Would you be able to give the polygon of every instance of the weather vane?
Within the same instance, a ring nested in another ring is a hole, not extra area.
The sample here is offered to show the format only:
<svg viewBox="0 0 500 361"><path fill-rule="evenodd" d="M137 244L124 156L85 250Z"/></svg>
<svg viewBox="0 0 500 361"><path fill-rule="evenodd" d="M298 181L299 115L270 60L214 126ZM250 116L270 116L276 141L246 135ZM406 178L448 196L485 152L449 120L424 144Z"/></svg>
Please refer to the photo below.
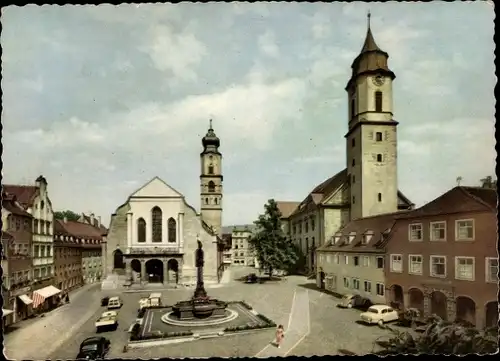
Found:
<svg viewBox="0 0 500 361"><path fill-rule="evenodd" d="M371 15L370 10L368 10L367 19L368 24L368 28L370 28L370 21Z"/></svg>

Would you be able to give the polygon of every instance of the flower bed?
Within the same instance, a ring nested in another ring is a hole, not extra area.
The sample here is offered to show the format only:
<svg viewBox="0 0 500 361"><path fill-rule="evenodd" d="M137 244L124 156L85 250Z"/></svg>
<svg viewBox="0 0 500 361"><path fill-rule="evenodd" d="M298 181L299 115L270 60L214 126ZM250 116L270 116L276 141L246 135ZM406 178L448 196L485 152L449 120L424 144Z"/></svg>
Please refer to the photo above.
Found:
<svg viewBox="0 0 500 361"><path fill-rule="evenodd" d="M133 328L130 338L130 341L139 341L152 340L165 339L179 337L185 337L192 336L193 332L189 331L179 332L166 332L156 331L152 333L144 335L139 335L137 330L135 333Z"/></svg>

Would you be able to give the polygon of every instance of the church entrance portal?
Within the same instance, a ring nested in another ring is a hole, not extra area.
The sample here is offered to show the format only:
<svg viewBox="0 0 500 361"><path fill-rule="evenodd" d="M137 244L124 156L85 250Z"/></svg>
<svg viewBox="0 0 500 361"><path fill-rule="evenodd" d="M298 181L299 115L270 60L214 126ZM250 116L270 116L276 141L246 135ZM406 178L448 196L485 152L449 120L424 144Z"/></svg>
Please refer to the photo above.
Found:
<svg viewBox="0 0 500 361"><path fill-rule="evenodd" d="M178 261L174 259L170 259L167 264L168 273L167 278L167 282L170 283L177 284L179 280L179 268Z"/></svg>
<svg viewBox="0 0 500 361"><path fill-rule="evenodd" d="M148 282L153 283L162 283L164 279L163 268L163 262L160 260L156 259L152 259L148 261L147 261L145 265Z"/></svg>
<svg viewBox="0 0 500 361"><path fill-rule="evenodd" d="M113 254L113 269L116 270L124 270L125 268L125 266L123 254L121 250L117 249Z"/></svg>

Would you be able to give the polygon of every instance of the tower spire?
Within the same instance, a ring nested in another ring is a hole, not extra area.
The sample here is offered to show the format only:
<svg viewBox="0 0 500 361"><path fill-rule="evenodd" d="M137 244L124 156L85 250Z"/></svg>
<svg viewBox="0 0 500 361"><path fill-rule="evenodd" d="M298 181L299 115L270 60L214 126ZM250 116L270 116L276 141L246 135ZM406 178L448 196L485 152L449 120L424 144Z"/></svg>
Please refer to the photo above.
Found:
<svg viewBox="0 0 500 361"><path fill-rule="evenodd" d="M210 119L209 122L209 129L212 130L213 129L212 126L212 119Z"/></svg>

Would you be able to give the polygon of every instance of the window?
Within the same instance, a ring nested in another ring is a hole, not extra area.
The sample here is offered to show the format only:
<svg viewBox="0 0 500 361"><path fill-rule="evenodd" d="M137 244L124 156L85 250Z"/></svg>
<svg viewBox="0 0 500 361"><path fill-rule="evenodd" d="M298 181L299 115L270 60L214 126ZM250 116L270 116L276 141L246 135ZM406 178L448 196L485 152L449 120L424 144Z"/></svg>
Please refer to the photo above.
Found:
<svg viewBox="0 0 500 361"><path fill-rule="evenodd" d="M475 277L475 271L474 273L475 265L475 261L474 257L455 257L455 278L461 280L474 281Z"/></svg>
<svg viewBox="0 0 500 361"><path fill-rule="evenodd" d="M355 138L352 138L351 143L352 147L355 147Z"/></svg>
<svg viewBox="0 0 500 361"><path fill-rule="evenodd" d="M355 196L353 196L352 199L352 203L355 204Z"/></svg>
<svg viewBox="0 0 500 361"><path fill-rule="evenodd" d="M216 198L215 197L214 202L217 206L218 202L218 199Z"/></svg>
<svg viewBox="0 0 500 361"><path fill-rule="evenodd" d="M176 241L176 229L177 231L176 223L175 219L171 218L169 218L168 223L168 242L171 243L175 243Z"/></svg>
<svg viewBox="0 0 500 361"><path fill-rule="evenodd" d="M209 165L208 170L208 174L214 174L214 167L213 165Z"/></svg>
<svg viewBox="0 0 500 361"><path fill-rule="evenodd" d="M335 264L339 264L339 255L337 254L335 255L334 256L334 262Z"/></svg>
<svg viewBox="0 0 500 361"><path fill-rule="evenodd" d="M377 268L379 269L384 268L384 258L382 257L377 257Z"/></svg>
<svg viewBox="0 0 500 361"><path fill-rule="evenodd" d="M349 279L346 277L343 278L344 284L344 288L349 288Z"/></svg>
<svg viewBox="0 0 500 361"><path fill-rule="evenodd" d="M307 221L307 219L304 224L305 228L305 232L308 233L309 231L309 225Z"/></svg>
<svg viewBox="0 0 500 361"><path fill-rule="evenodd" d="M344 257L344 262L347 266L348 264L348 257L346 254Z"/></svg>
<svg viewBox="0 0 500 361"><path fill-rule="evenodd" d="M382 200L382 194L380 193L378 193L378 202L381 202Z"/></svg>
<svg viewBox="0 0 500 361"><path fill-rule="evenodd" d="M362 244L366 244L365 245L369 243L373 235L373 234L370 233L368 234L363 235Z"/></svg>
<svg viewBox="0 0 500 361"><path fill-rule="evenodd" d="M403 263L402 259L402 255L398 254L395 254L391 255L391 264L390 264L392 273L393 272L402 272Z"/></svg>
<svg viewBox="0 0 500 361"><path fill-rule="evenodd" d="M384 296L384 284L380 283L377 283L376 286L376 294L380 296Z"/></svg>
<svg viewBox="0 0 500 361"><path fill-rule="evenodd" d="M410 224L409 227L409 240L412 241L422 241L422 224Z"/></svg>
<svg viewBox="0 0 500 361"><path fill-rule="evenodd" d="M349 234L348 243L351 244L353 242L356 236L356 232L352 232Z"/></svg>
<svg viewBox="0 0 500 361"><path fill-rule="evenodd" d="M498 258L486 258L486 280L487 282L491 282L498 283Z"/></svg>
<svg viewBox="0 0 500 361"><path fill-rule="evenodd" d="M369 267L370 263L370 259L369 256L363 256L363 267Z"/></svg>
<svg viewBox="0 0 500 361"><path fill-rule="evenodd" d="M456 240L472 240L474 237L474 224L473 220L457 220L456 223Z"/></svg>
<svg viewBox="0 0 500 361"><path fill-rule="evenodd" d="M152 210L152 242L159 243L163 242L162 241L162 212L160 208L155 206Z"/></svg>
<svg viewBox="0 0 500 361"><path fill-rule="evenodd" d="M296 225L293 225L293 234L296 234L296 229L297 231L296 226Z"/></svg>
<svg viewBox="0 0 500 361"><path fill-rule="evenodd" d="M382 132L376 132L376 141L378 142L382 141Z"/></svg>
<svg viewBox="0 0 500 361"><path fill-rule="evenodd" d="M352 166L355 166L355 160L353 157L352 162Z"/></svg>
<svg viewBox="0 0 500 361"><path fill-rule="evenodd" d="M21 220L18 218L16 218L15 223L16 224L15 228L16 230L20 230L21 228Z"/></svg>
<svg viewBox="0 0 500 361"><path fill-rule="evenodd" d="M208 191L212 193L213 192L215 192L215 183L212 181L211 180L208 184Z"/></svg>
<svg viewBox="0 0 500 361"><path fill-rule="evenodd" d="M38 234L38 220L35 219L33 225L33 233Z"/></svg>
<svg viewBox="0 0 500 361"><path fill-rule="evenodd" d="M139 243L143 243L146 242L146 222L143 218L139 218L137 222L137 239Z"/></svg>
<svg viewBox="0 0 500 361"><path fill-rule="evenodd" d="M359 256L355 256L353 257L354 261L354 266L359 266Z"/></svg>
<svg viewBox="0 0 500 361"><path fill-rule="evenodd" d="M431 256L430 258L431 262L430 267L430 275L433 277L446 277L446 257L440 256Z"/></svg>
<svg viewBox="0 0 500 361"><path fill-rule="evenodd" d="M327 263L331 263L331 256L329 253L326 257L326 261Z"/></svg>
<svg viewBox="0 0 500 361"><path fill-rule="evenodd" d="M409 255L409 268L408 272L411 274L416 274L421 275L422 273L422 256L420 255Z"/></svg>
<svg viewBox="0 0 500 361"><path fill-rule="evenodd" d="M205 204L207 204L208 206L209 202L209 198L205 198Z"/></svg>
<svg viewBox="0 0 500 361"><path fill-rule="evenodd" d="M43 200L41 202L41 208L43 211L44 207L45 204Z"/></svg>
<svg viewBox="0 0 500 361"><path fill-rule="evenodd" d="M353 98L352 97L350 105L350 109L351 119L355 116L355 99Z"/></svg>
<svg viewBox="0 0 500 361"><path fill-rule="evenodd" d="M381 162L383 161L383 157L382 154L377 154L376 159L377 157L377 162Z"/></svg>
<svg viewBox="0 0 500 361"><path fill-rule="evenodd" d="M352 184L355 184L355 175L352 175Z"/></svg>
<svg viewBox="0 0 500 361"><path fill-rule="evenodd" d="M378 112L382 112L382 107L383 97L382 92L378 91L376 91L375 94L375 111Z"/></svg>
<svg viewBox="0 0 500 361"><path fill-rule="evenodd" d="M446 236L446 222L431 222L430 225L430 240L432 241L436 241L445 240Z"/></svg>
<svg viewBox="0 0 500 361"><path fill-rule="evenodd" d="M360 284L359 279L354 279L352 280L353 282L353 289L359 290L359 286Z"/></svg>
<svg viewBox="0 0 500 361"><path fill-rule="evenodd" d="M371 282L369 281L364 281L364 291L370 293L371 293Z"/></svg>

